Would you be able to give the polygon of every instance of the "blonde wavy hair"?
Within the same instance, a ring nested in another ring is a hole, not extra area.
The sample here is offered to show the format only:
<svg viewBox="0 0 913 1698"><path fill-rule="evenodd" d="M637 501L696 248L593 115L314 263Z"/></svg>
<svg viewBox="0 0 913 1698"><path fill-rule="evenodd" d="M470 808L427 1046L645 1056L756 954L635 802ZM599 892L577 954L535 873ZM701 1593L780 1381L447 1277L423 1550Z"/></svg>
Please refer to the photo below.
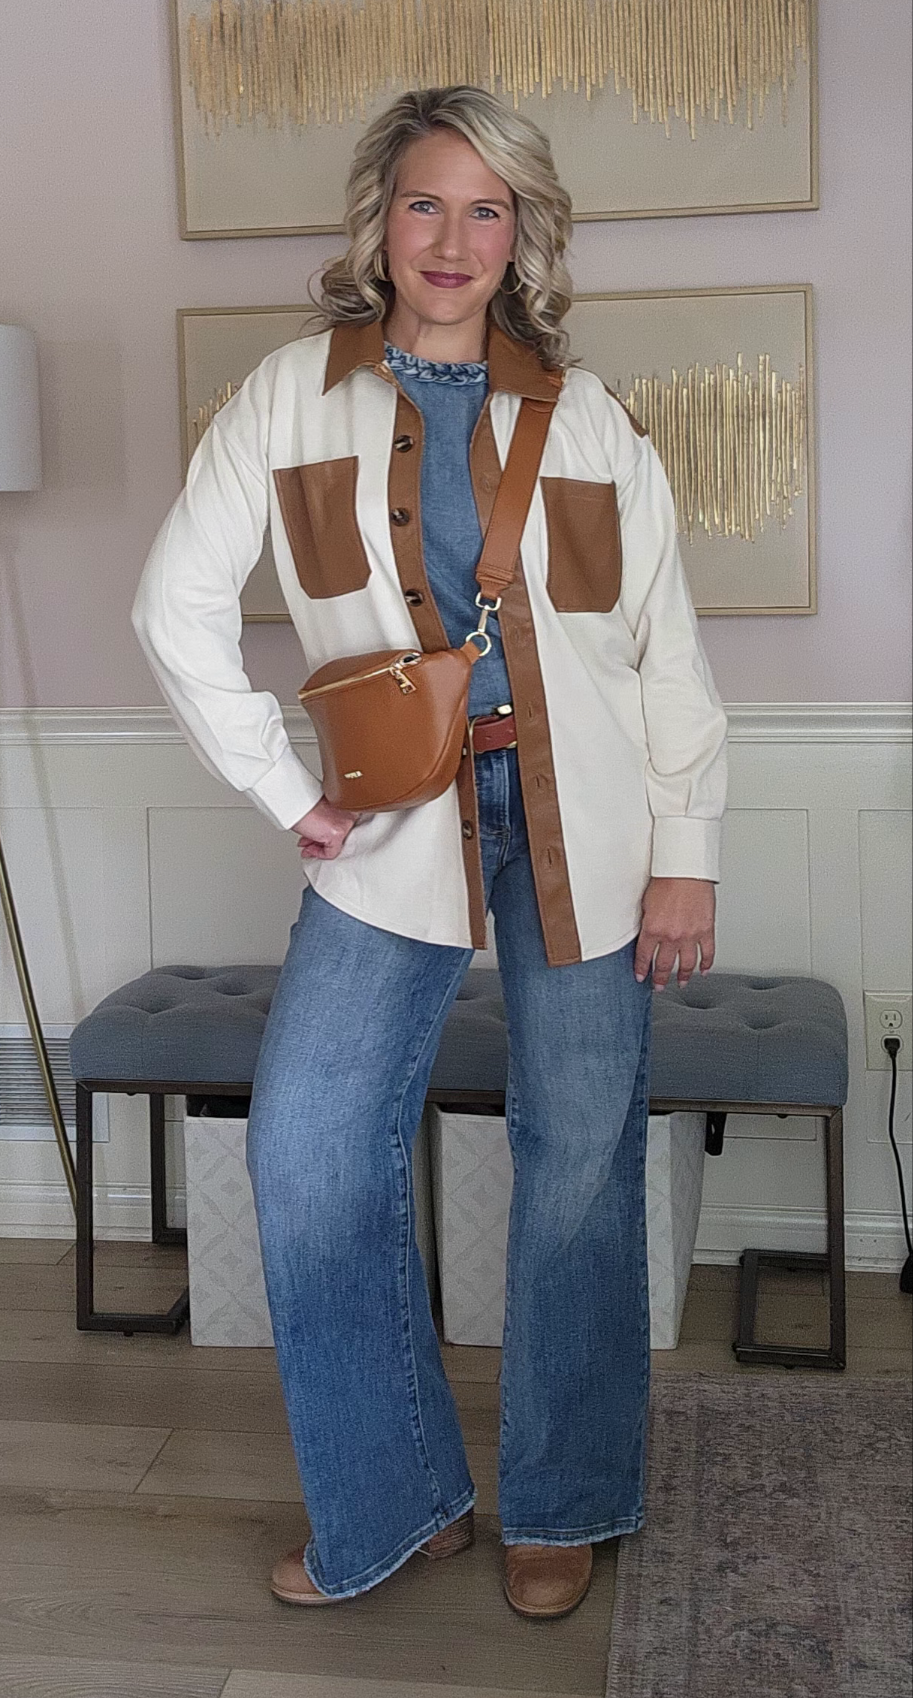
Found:
<svg viewBox="0 0 913 1698"><path fill-rule="evenodd" d="M381 269L386 226L401 157L412 142L446 126L465 136L486 163L513 191L516 213L516 260L509 262L503 283L489 303L488 313L505 333L532 346L546 369L565 370L570 362L569 335L559 327L571 304L572 283L563 258L571 233L571 198L558 181L548 139L535 124L507 108L491 93L469 84L407 91L373 121L358 142L347 182L345 227L351 243L345 255L322 266L320 294L308 291L318 310L319 330L338 324L383 320L392 304L396 288Z"/></svg>

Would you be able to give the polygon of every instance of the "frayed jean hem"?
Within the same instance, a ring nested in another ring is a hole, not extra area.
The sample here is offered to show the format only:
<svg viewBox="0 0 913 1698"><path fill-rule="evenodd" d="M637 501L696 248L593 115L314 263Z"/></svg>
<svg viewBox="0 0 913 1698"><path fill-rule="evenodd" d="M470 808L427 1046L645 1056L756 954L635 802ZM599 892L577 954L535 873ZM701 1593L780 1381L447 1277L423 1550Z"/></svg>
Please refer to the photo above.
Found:
<svg viewBox="0 0 913 1698"><path fill-rule="evenodd" d="M440 1512L418 1532L402 1543L392 1555L349 1581L330 1585L325 1585L314 1571L309 1555L310 1540L305 1550L303 1565L308 1576L316 1587L327 1596L339 1598L353 1597L377 1585L405 1563L428 1539L465 1513L476 1502L477 1490L474 1486L455 1503Z"/></svg>
<svg viewBox="0 0 913 1698"><path fill-rule="evenodd" d="M559 1531L542 1529L503 1529L501 1539L502 1544L535 1544L559 1546L570 1546L591 1543L638 1531L644 1526L645 1514L641 1513L619 1520L608 1526L604 1524L579 1529Z"/></svg>

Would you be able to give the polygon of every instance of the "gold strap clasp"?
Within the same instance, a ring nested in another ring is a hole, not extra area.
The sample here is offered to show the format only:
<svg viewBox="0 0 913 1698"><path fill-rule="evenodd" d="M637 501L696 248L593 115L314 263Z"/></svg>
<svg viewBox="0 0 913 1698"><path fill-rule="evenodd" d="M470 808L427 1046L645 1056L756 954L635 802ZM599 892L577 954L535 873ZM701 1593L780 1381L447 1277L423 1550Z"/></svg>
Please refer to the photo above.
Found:
<svg viewBox="0 0 913 1698"><path fill-rule="evenodd" d="M487 654L492 646L491 638L486 634L486 626L489 616L493 613L497 612L501 605L501 596L496 597L493 602L484 600L481 590L475 597L475 605L480 608L480 616L476 629L468 634L467 641L476 636L482 637L486 646L480 650L480 656Z"/></svg>

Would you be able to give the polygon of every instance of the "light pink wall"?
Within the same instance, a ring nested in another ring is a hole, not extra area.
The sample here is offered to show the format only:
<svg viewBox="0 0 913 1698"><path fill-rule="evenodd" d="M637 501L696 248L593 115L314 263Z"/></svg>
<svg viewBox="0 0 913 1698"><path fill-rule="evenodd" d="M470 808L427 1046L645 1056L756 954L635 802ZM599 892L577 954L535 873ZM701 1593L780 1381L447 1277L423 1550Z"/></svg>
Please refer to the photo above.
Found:
<svg viewBox="0 0 913 1698"><path fill-rule="evenodd" d="M32 0L3 8L0 100L0 320L31 326L40 341L46 484L40 493L0 497L0 706L139 706L161 700L129 624L129 610L146 551L180 484L175 314L177 306L288 304L306 299L306 277L342 244L340 236L182 243L177 234L167 0ZM705 619L701 624L720 691L727 702L907 700L910 512L909 0L821 0L821 212L633 221L576 226L571 268L578 290L811 281L815 290L819 522L819 615L811 617ZM295 704L301 653L288 626L246 626L242 645L251 682Z"/></svg>

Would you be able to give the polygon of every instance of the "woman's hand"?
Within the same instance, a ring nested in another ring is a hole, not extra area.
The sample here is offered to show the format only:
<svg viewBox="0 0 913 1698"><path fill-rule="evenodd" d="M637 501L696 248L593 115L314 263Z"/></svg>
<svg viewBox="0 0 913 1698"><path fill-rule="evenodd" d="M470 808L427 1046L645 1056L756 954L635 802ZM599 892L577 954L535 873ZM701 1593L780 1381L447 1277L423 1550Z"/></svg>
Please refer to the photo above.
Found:
<svg viewBox="0 0 913 1698"><path fill-rule="evenodd" d="M338 809L328 802L324 796L317 805L290 828L299 835L301 857L328 860L338 857L352 827L360 816L356 813Z"/></svg>
<svg viewBox="0 0 913 1698"><path fill-rule="evenodd" d="M654 955L653 982L655 990L664 990L679 956L678 984L685 985L697 964L698 948L701 954L701 974L710 970L714 956L715 883L709 880L687 878L653 877L644 893L642 926L635 955L634 972L639 982L647 978Z"/></svg>

